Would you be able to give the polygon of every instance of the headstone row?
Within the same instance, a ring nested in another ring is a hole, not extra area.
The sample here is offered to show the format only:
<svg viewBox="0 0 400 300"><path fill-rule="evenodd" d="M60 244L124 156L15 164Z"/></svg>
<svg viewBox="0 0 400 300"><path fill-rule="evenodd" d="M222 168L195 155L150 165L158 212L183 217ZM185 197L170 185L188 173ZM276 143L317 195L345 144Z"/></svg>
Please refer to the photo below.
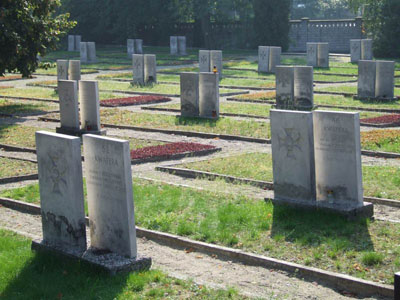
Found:
<svg viewBox="0 0 400 300"><path fill-rule="evenodd" d="M133 54L143 54L143 40L141 39L128 39L127 42L127 50L128 58L131 58Z"/></svg>
<svg viewBox="0 0 400 300"><path fill-rule="evenodd" d="M181 73L180 78L181 100L181 116L186 117L193 117L212 118L214 119L219 118L219 84L218 75L213 73L202 73L187 72L185 73Z"/></svg>
<svg viewBox="0 0 400 300"><path fill-rule="evenodd" d="M352 216L360 215L369 217L373 216L373 206L369 203L364 203L363 198L359 113L323 111L305 112L299 112L279 110L271 110L271 131L275 203L282 203L311 208L324 208Z"/></svg>
<svg viewBox="0 0 400 300"><path fill-rule="evenodd" d="M200 50L199 53L199 72L214 72L218 73L218 77L220 81L222 78L223 67L222 56L222 51L220 50Z"/></svg>
<svg viewBox="0 0 400 300"><path fill-rule="evenodd" d="M313 67L305 66L276 66L276 108L279 109L302 110L310 110L314 108L313 97Z"/></svg>
<svg viewBox="0 0 400 300"><path fill-rule="evenodd" d="M361 99L372 99L391 100L395 98L394 93L395 82L394 78L395 72L395 61L372 61L360 60L358 66L358 94L356 98Z"/></svg>
<svg viewBox="0 0 400 300"><path fill-rule="evenodd" d="M96 49L95 42L81 42L80 45L80 58L82 63L95 63L97 62Z"/></svg>
<svg viewBox="0 0 400 300"><path fill-rule="evenodd" d="M133 76L133 84L139 85L143 85L151 83L157 83L157 74L156 55L150 54L132 54Z"/></svg>
<svg viewBox="0 0 400 300"><path fill-rule="evenodd" d="M275 73L276 67L278 65L280 65L281 61L281 56L282 48L280 47L258 46L258 72L273 73Z"/></svg>
<svg viewBox="0 0 400 300"><path fill-rule="evenodd" d="M350 41L351 61L352 63L356 63L360 61L361 60L371 60L373 59L372 40L370 39L354 39Z"/></svg>
<svg viewBox="0 0 400 300"><path fill-rule="evenodd" d="M80 51L81 35L68 35L68 50L69 52L74 51Z"/></svg>
<svg viewBox="0 0 400 300"><path fill-rule="evenodd" d="M83 181L80 138L42 131L38 131L36 135L37 154L42 221L43 239L40 243L33 242L32 247L38 249L51 249L101 266L114 273L123 269L148 269L151 264L151 258L138 258L137 251L130 154L128 141L114 139L92 135L83 135L83 145L85 157L85 169L90 232L90 246L87 250L86 228L84 204Z"/></svg>
<svg viewBox="0 0 400 300"><path fill-rule="evenodd" d="M57 60L56 65L57 63L57 79L60 80L72 80L79 81L81 78L80 60Z"/></svg>
<svg viewBox="0 0 400 300"><path fill-rule="evenodd" d="M307 65L309 66L323 68L329 68L329 43L307 43Z"/></svg>
<svg viewBox="0 0 400 300"><path fill-rule="evenodd" d="M186 44L186 37L184 36L170 36L170 54L173 55L187 55Z"/></svg>

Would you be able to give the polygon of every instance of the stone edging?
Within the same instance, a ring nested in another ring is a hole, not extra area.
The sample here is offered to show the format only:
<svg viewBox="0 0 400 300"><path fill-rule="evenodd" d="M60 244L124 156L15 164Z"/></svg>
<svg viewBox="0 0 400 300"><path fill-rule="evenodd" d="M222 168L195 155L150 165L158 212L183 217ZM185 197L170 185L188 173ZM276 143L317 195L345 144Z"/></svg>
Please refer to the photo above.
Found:
<svg viewBox="0 0 400 300"><path fill-rule="evenodd" d="M400 124L398 123L390 123L378 124L374 124L362 122L360 120L360 126L368 127L381 128L387 128L400 127Z"/></svg>
<svg viewBox="0 0 400 300"><path fill-rule="evenodd" d="M0 95L0 98L3 99L20 100L36 101L49 102L56 103L60 103L58 102L60 101L56 100L41 98L36 98L24 97L8 96Z"/></svg>
<svg viewBox="0 0 400 300"><path fill-rule="evenodd" d="M36 149L35 148L21 147L10 145L4 144L0 144L0 148L1 148L7 151L19 152L23 152L36 153Z"/></svg>
<svg viewBox="0 0 400 300"><path fill-rule="evenodd" d="M36 180L38 179L38 175L36 172L35 174L31 174L18 176L14 176L10 177L0 178L0 184L4 184L13 183L30 180Z"/></svg>
<svg viewBox="0 0 400 300"><path fill-rule="evenodd" d="M197 241L171 234L136 227L137 237L146 238L171 247L179 247L193 250L208 254L212 254L231 259L244 264L248 265L280 270L294 274L299 277L305 277L327 285L333 288L345 290L358 295L370 296L377 295L388 297L394 297L394 287L390 285L381 284L338 273L323 270L264 256L245 252L241 250L215 245ZM26 213L41 215L40 206L6 198L0 198L0 205ZM89 218L86 218L87 223Z"/></svg>

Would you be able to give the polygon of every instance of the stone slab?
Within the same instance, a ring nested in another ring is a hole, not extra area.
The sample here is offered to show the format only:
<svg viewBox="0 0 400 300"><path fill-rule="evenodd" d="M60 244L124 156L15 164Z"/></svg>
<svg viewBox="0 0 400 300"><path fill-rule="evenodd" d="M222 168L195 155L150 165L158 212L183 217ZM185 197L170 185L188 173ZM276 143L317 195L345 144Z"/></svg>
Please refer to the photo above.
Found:
<svg viewBox="0 0 400 300"><path fill-rule="evenodd" d="M178 51L179 55L187 55L186 44L186 37L184 36L179 36L177 37L178 41Z"/></svg>
<svg viewBox="0 0 400 300"><path fill-rule="evenodd" d="M321 68L329 68L329 43L318 43L318 67Z"/></svg>
<svg viewBox="0 0 400 300"><path fill-rule="evenodd" d="M69 52L75 51L75 39L74 35L68 35L68 48L67 48Z"/></svg>
<svg viewBox="0 0 400 300"><path fill-rule="evenodd" d="M214 67L218 68L217 69L219 81L220 80L222 79L223 70L222 55L222 51L220 50L211 50L210 53L210 72L213 72Z"/></svg>
<svg viewBox="0 0 400 300"><path fill-rule="evenodd" d="M127 39L127 55L129 59L132 58L132 55L135 54L135 40L133 39Z"/></svg>
<svg viewBox="0 0 400 300"><path fill-rule="evenodd" d="M375 93L375 97L381 99L394 99L395 77L394 79L395 73L395 61L376 61L376 80Z"/></svg>
<svg viewBox="0 0 400 300"><path fill-rule="evenodd" d="M135 53L139 54L143 54L143 40L141 39L135 39L134 44L135 49Z"/></svg>
<svg viewBox="0 0 400 300"><path fill-rule="evenodd" d="M294 69L294 103L295 109L302 110L310 110L314 108L313 95L314 94L313 89L313 67L307 66L295 66Z"/></svg>
<svg viewBox="0 0 400 300"><path fill-rule="evenodd" d="M88 62L93 63L97 62L96 49L95 42L87 42L87 48L88 58Z"/></svg>
<svg viewBox="0 0 400 300"><path fill-rule="evenodd" d="M276 109L294 109L294 68L290 66L277 66L276 69Z"/></svg>
<svg viewBox="0 0 400 300"><path fill-rule="evenodd" d="M313 117L311 112L304 112L281 110L270 110L272 156L273 162L274 200L292 201L296 203L305 203L311 205L316 205L315 176L314 153L313 126Z"/></svg>
<svg viewBox="0 0 400 300"><path fill-rule="evenodd" d="M276 71L276 66L280 65L281 63L281 56L282 48L280 47L270 47L270 51L269 68L269 72L271 73L275 73Z"/></svg>
<svg viewBox="0 0 400 300"><path fill-rule="evenodd" d="M361 59L364 60L372 60L373 58L373 51L372 46L373 48L373 43L372 39L364 39L362 40L361 41Z"/></svg>
<svg viewBox="0 0 400 300"><path fill-rule="evenodd" d="M308 66L317 67L318 65L318 43L307 43L307 64Z"/></svg>
<svg viewBox="0 0 400 300"><path fill-rule="evenodd" d="M376 86L376 62L372 61L360 60L358 64L358 97L363 98L374 98L376 93L375 94Z"/></svg>
<svg viewBox="0 0 400 300"><path fill-rule="evenodd" d="M218 74L211 73L199 73L199 109L200 117L216 119L219 118L219 85Z"/></svg>
<svg viewBox="0 0 400 300"><path fill-rule="evenodd" d="M209 72L213 71L210 69L210 51L206 50L199 50L199 71L200 73L205 72Z"/></svg>
<svg viewBox="0 0 400 300"><path fill-rule="evenodd" d="M141 54L134 54L132 55L133 75L133 84L144 85L145 81L144 68L144 56Z"/></svg>
<svg viewBox="0 0 400 300"><path fill-rule="evenodd" d="M44 241L57 245L63 249L71 249L81 251L86 250L86 240L85 215L84 204L80 138L44 131L37 131L35 135L36 137L36 149L38 165L39 179L40 198L42 221L43 237Z"/></svg>
<svg viewBox="0 0 400 300"><path fill-rule="evenodd" d="M65 129L71 130L76 132L79 131L79 106L78 99L77 82L74 80L58 80L58 88L60 111L60 119L61 127Z"/></svg>
<svg viewBox="0 0 400 300"><path fill-rule="evenodd" d="M80 51L80 44L82 40L81 35L76 35L74 36L75 40L75 51Z"/></svg>
<svg viewBox="0 0 400 300"><path fill-rule="evenodd" d="M350 41L351 61L351 63L358 63L359 60L361 60L361 40L359 39L353 39L351 40Z"/></svg>
<svg viewBox="0 0 400 300"><path fill-rule="evenodd" d="M199 117L199 73L191 72L185 72L180 74L181 106L181 116L186 117Z"/></svg>
<svg viewBox="0 0 400 300"><path fill-rule="evenodd" d="M133 195L130 152L129 145L129 141L115 139L93 135L84 135L83 140L85 163L85 169L88 207L90 219L90 233L91 247L95 249L110 251L125 257L136 258L137 256L136 234Z"/></svg>
<svg viewBox="0 0 400 300"><path fill-rule="evenodd" d="M80 113L81 113L81 130L90 132L92 131L97 132L101 130L100 123L100 113L99 96L98 81L80 81L79 84Z"/></svg>
<svg viewBox="0 0 400 300"><path fill-rule="evenodd" d="M156 55L150 54L145 54L144 57L144 76L145 82L146 84L151 83L157 83L157 70L156 59Z"/></svg>
<svg viewBox="0 0 400 300"><path fill-rule="evenodd" d="M176 36L170 36L170 54L173 55L178 55L178 37Z"/></svg>
<svg viewBox="0 0 400 300"><path fill-rule="evenodd" d="M258 49L258 72L262 72L267 73L269 72L269 65L270 51L270 47L266 46L259 46Z"/></svg>
<svg viewBox="0 0 400 300"><path fill-rule="evenodd" d="M69 63L68 72L68 76L69 80L73 80L78 81L81 79L81 71L80 60L70 60Z"/></svg>
<svg viewBox="0 0 400 300"><path fill-rule="evenodd" d="M394 277L394 300L400 300L400 272L397 272Z"/></svg>
<svg viewBox="0 0 400 300"><path fill-rule="evenodd" d="M68 70L69 64L68 60L58 60L56 61L57 69L57 80L68 80Z"/></svg>
<svg viewBox="0 0 400 300"><path fill-rule="evenodd" d="M80 61L83 63L87 63L88 61L88 52L87 43L85 42L81 42L80 45Z"/></svg>

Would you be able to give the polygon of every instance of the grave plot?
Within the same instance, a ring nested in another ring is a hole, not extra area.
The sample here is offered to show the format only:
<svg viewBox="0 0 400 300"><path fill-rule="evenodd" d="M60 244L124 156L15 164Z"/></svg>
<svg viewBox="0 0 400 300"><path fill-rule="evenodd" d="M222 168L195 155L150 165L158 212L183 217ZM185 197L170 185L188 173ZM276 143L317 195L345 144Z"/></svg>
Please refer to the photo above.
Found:
<svg viewBox="0 0 400 300"><path fill-rule="evenodd" d="M400 130L388 129L383 130L374 130L363 132L361 132L362 147L367 150L389 152L396 153L400 153Z"/></svg>
<svg viewBox="0 0 400 300"><path fill-rule="evenodd" d="M0 183L5 183L14 182L18 181L22 179L24 180L29 179L37 179L37 165L33 162L15 159L3 157L0 157ZM26 176L30 174L32 176Z"/></svg>
<svg viewBox="0 0 400 300"><path fill-rule="evenodd" d="M52 67L47 69L43 68L38 68L35 72L34 74L37 75L43 75L50 76L48 75L57 76L57 69L56 67ZM86 74L94 74L99 72L96 70L84 68L81 69L81 74L85 75Z"/></svg>
<svg viewBox="0 0 400 300"><path fill-rule="evenodd" d="M235 248L271 257L353 276L382 283L391 283L396 267L398 241L400 237L400 225L395 223L365 220L349 221L337 215L321 212L312 212L284 207L275 207L269 202L253 199L241 194L231 194L203 191L134 179L134 189L137 226L175 234L197 240ZM0 196L24 201L29 196L31 201L38 202L39 198L37 185L12 190L2 191Z"/></svg>
<svg viewBox="0 0 400 300"><path fill-rule="evenodd" d="M165 102L169 102L173 99L170 98L161 96L143 95L144 96L129 97L121 98L109 99L105 99L100 101L100 106L112 107L123 106L139 105L148 104L152 104Z"/></svg>
<svg viewBox="0 0 400 300"><path fill-rule="evenodd" d="M357 86L353 85L355 86L345 86L325 87L317 87L315 90L316 93L321 92L326 92L334 94L336 93L343 94L347 94L352 96L357 94ZM400 90L399 88L395 88L395 96L398 97L400 96ZM381 101L379 103L383 102L385 101Z"/></svg>
<svg viewBox="0 0 400 300"><path fill-rule="evenodd" d="M28 78L22 78L22 75L16 74L7 74L4 76L0 76L0 82L9 81L25 79L30 79Z"/></svg>
<svg viewBox="0 0 400 300"><path fill-rule="evenodd" d="M387 114L389 115L379 116L377 117L363 118L360 120L361 124L372 125L376 126L377 127L395 127L400 126L400 114Z"/></svg>
<svg viewBox="0 0 400 300"><path fill-rule="evenodd" d="M58 110L58 106L50 103L46 103L37 101L31 101L28 103L25 101L15 100L11 100L7 99L0 99L0 116L11 116L16 115L14 116L36 115L43 114L47 113L51 111Z"/></svg>

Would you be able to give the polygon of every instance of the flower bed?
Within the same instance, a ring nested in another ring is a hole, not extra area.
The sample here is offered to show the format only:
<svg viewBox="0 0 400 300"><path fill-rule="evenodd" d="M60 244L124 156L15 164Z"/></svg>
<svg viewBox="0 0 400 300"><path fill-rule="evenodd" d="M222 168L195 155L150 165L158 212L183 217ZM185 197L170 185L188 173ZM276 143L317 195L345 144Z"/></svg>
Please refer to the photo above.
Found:
<svg viewBox="0 0 400 300"><path fill-rule="evenodd" d="M378 117L362 119L360 121L361 123L377 125L389 125L393 126L394 125L399 125L400 127L400 114L392 114L390 115L385 115Z"/></svg>
<svg viewBox="0 0 400 300"><path fill-rule="evenodd" d="M0 81L6 81L11 80L22 79L22 76L20 75L9 75L5 76L0 76Z"/></svg>
<svg viewBox="0 0 400 300"><path fill-rule="evenodd" d="M238 99L253 100L271 100L276 98L276 92L274 91L271 91L267 92L259 92L250 94L242 95L241 95L237 97Z"/></svg>
<svg viewBox="0 0 400 300"><path fill-rule="evenodd" d="M176 158L195 155L205 155L220 149L215 147L216 146L194 143L176 142L178 143L172 143L161 145L146 147L138 149L132 150L130 151L132 161L156 161L166 159Z"/></svg>
<svg viewBox="0 0 400 300"><path fill-rule="evenodd" d="M123 106L138 105L147 104L160 103L167 102L171 101L171 98L166 97L162 96L144 95L142 96L136 96L134 97L120 98L103 100L100 102L101 106L112 107Z"/></svg>

